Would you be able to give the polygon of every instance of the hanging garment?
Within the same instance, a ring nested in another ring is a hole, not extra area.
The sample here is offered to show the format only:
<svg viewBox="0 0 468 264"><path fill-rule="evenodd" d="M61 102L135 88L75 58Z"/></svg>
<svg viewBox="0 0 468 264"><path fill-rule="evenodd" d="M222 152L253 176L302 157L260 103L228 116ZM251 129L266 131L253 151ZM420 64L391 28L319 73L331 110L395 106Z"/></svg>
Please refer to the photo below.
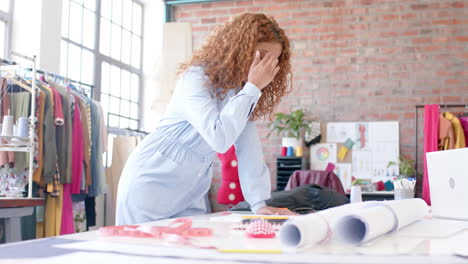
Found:
<svg viewBox="0 0 468 264"><path fill-rule="evenodd" d="M57 126L61 126L64 125L64 117L62 101L62 97L55 87L59 84L55 84L55 85L49 87L51 90L53 94L54 102L54 121Z"/></svg>
<svg viewBox="0 0 468 264"><path fill-rule="evenodd" d="M72 138L72 145L69 146L72 148L72 170L71 193L74 194L81 194L81 186L83 174L84 151L83 150L83 130L82 126L81 115L78 98L76 95L72 95L75 99L73 115Z"/></svg>
<svg viewBox="0 0 468 264"><path fill-rule="evenodd" d="M118 185L121 174L124 166L128 158L133 151L142 139L140 136L121 136L113 138L112 149L112 162L110 167L106 171L107 184L109 186L106 198L106 225L115 225L116 206Z"/></svg>
<svg viewBox="0 0 468 264"><path fill-rule="evenodd" d="M460 122L464 132L465 140L466 142L465 147L468 147L468 116L463 116L459 118Z"/></svg>
<svg viewBox="0 0 468 264"><path fill-rule="evenodd" d="M453 126L451 122L451 121L446 118L445 117L443 113L440 113L439 120L439 145L438 150L445 150L452 149L454 148L455 140L455 136Z"/></svg>
<svg viewBox="0 0 468 264"><path fill-rule="evenodd" d="M430 195L429 183L428 179L427 166L426 153L436 151L438 150L438 144L439 134L438 136L439 128L439 105L425 105L424 110L424 144L423 157L424 165L423 184L422 197L426 202L429 206L431 204Z"/></svg>
<svg viewBox="0 0 468 264"><path fill-rule="evenodd" d="M460 121L456 116L449 112L445 112L444 115L445 118L450 121L454 131L455 139L454 145L453 148L462 148L466 147L466 141L462 125L461 125Z"/></svg>
<svg viewBox="0 0 468 264"><path fill-rule="evenodd" d="M45 232L44 235L46 237L59 236L61 233L62 214L63 192L63 186L59 185L58 197L54 197L47 195L45 204L44 227Z"/></svg>
<svg viewBox="0 0 468 264"><path fill-rule="evenodd" d="M87 187L92 184L91 178L90 155L91 140L89 127L90 123L88 119L87 108L84 100L87 100L84 98L80 98L79 103L81 116L81 120L83 137L83 144L84 166L84 179L85 179L84 183L85 189L81 189L87 191Z"/></svg>
<svg viewBox="0 0 468 264"><path fill-rule="evenodd" d="M8 83L6 79L2 78L0 80L0 120L3 125L3 120L4 116L9 114L10 110L10 98L7 93L7 87ZM15 161L15 152L0 151L0 167L5 165L9 163L14 163ZM7 142L6 141L2 139L2 144L6 144Z"/></svg>
<svg viewBox="0 0 468 264"><path fill-rule="evenodd" d="M73 211L74 225L75 233L84 232L87 230L86 221L85 204L84 200L80 202L73 202Z"/></svg>
<svg viewBox="0 0 468 264"><path fill-rule="evenodd" d="M58 160L59 168L59 174L61 178L61 183L71 183L71 148L72 132L72 122L71 103L69 91L65 88L51 82L52 86L59 92L61 99L63 108L64 120L64 125L56 127L57 131ZM54 102L57 103L57 101Z"/></svg>
<svg viewBox="0 0 468 264"><path fill-rule="evenodd" d="M103 120L102 111L98 109L101 108L100 104L93 100L91 104L92 120L93 118L92 127L92 140L91 147L92 145L91 160L91 167L92 185L89 191L89 196L94 197L98 196L105 193L107 189L103 159L103 129L106 129L102 125L102 118Z"/></svg>
<svg viewBox="0 0 468 264"><path fill-rule="evenodd" d="M13 93L10 93L11 113L14 117L14 120L18 120L19 117L29 117L30 113L30 106L31 94L28 92L17 92ZM29 165L29 153L16 153L15 158L15 167L18 173L22 173Z"/></svg>
<svg viewBox="0 0 468 264"><path fill-rule="evenodd" d="M213 97L202 67L192 67L183 74L178 82L165 117L159 124L157 130L146 137L130 156L123 170L118 188L116 225L141 223L161 219L206 213L205 196L210 188L212 176L212 162L217 152L222 154L234 143L238 160L239 176L243 194L254 212L266 205L264 201L270 197L271 184L269 170L263 161L261 142L258 136L255 123L249 119L261 95L261 91L250 82L235 90L229 90L223 100Z"/></svg>
<svg viewBox="0 0 468 264"><path fill-rule="evenodd" d="M43 91L39 91L39 102L36 108L38 108L36 112L37 121L36 125L37 137L34 139L38 141L36 147L38 152L35 154L37 162L37 166L33 173L33 181L39 184L43 185L44 181L42 176L43 168L43 157L44 159L43 151L44 143L43 139L44 133L43 127L44 123L45 103L46 96Z"/></svg>
<svg viewBox="0 0 468 264"><path fill-rule="evenodd" d="M43 140L45 143L43 146L43 176L45 184L49 184L53 182L54 175L56 174L57 158L56 131L54 119L54 105L53 94L51 89L47 87L42 87L45 94L44 114L43 133Z"/></svg>
<svg viewBox="0 0 468 264"><path fill-rule="evenodd" d="M73 211L71 196L71 184L69 184L65 183L64 185L63 183L63 193L62 214L61 229L60 234L62 235L71 234L75 232L74 228Z"/></svg>
<svg viewBox="0 0 468 264"><path fill-rule="evenodd" d="M86 222L87 230L89 230L89 227L95 226L96 224L96 206L95 197L91 197L87 196L85 200L85 204Z"/></svg>

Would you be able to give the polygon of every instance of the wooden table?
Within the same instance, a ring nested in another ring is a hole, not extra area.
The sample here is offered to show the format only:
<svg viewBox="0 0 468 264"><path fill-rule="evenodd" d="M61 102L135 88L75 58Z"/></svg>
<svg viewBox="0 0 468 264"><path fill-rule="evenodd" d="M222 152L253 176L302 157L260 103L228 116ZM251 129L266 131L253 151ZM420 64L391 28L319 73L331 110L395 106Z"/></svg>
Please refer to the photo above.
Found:
<svg viewBox="0 0 468 264"><path fill-rule="evenodd" d="M0 197L0 218L5 218L5 243L21 241L21 217L28 216L32 215L34 211L34 207L44 205L45 201L43 198L8 198Z"/></svg>

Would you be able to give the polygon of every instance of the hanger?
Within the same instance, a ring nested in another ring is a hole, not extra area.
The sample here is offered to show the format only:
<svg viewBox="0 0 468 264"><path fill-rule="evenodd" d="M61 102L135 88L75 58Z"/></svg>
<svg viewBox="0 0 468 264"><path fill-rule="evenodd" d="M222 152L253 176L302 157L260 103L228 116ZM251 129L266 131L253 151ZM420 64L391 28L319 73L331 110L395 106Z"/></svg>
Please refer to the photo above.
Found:
<svg viewBox="0 0 468 264"><path fill-rule="evenodd" d="M468 117L468 104L466 104L465 107L465 112L459 116L463 117Z"/></svg>
<svg viewBox="0 0 468 264"><path fill-rule="evenodd" d="M8 74L4 77L8 80L16 84L26 90L30 92L32 92L32 91L31 87L30 87L25 84L21 82L16 79L16 76L10 75L12 74Z"/></svg>

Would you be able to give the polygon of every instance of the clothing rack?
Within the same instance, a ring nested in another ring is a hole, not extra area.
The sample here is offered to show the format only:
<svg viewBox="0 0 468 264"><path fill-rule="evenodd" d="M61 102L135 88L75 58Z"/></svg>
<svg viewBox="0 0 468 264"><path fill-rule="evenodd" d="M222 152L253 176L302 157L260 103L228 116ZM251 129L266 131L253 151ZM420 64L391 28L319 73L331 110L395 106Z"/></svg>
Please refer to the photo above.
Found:
<svg viewBox="0 0 468 264"><path fill-rule="evenodd" d="M415 117L416 127L416 132L415 137L416 143L415 166L415 171L417 176L418 174L418 117L419 109L424 108L425 105L416 105L415 109L416 113ZM443 104L438 106L442 109L451 108L463 108L468 109L468 104Z"/></svg>
<svg viewBox="0 0 468 264"><path fill-rule="evenodd" d="M46 71L40 70L36 70L36 74L37 73L45 75L50 75L54 77L56 77L60 79L65 80L72 83L78 84L82 86L86 86L89 87L91 93L90 97L92 97L94 90L94 85L89 84L74 80L67 77L64 77L60 75L55 73L51 73ZM32 71L32 69L31 68L27 68L24 70L28 71Z"/></svg>

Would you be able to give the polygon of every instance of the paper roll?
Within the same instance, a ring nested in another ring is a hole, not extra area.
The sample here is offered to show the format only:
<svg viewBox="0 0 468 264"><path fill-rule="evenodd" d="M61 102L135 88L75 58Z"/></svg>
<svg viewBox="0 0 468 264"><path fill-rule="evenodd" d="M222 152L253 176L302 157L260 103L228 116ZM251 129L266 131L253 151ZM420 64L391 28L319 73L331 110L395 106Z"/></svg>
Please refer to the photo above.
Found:
<svg viewBox="0 0 468 264"><path fill-rule="evenodd" d="M368 206L375 202L362 202L364 203L349 204L332 208L315 213L292 218L285 223L280 231L280 240L283 245L290 248L301 248L313 246L319 243L324 242L332 238L333 234L333 227L337 219L344 215L349 214L355 210Z"/></svg>
<svg viewBox="0 0 468 264"><path fill-rule="evenodd" d="M320 243L334 239L341 241L348 244L360 244L376 238L387 233L396 231L410 224L423 218L429 211L426 203L420 199L409 199L397 201L370 201L345 205L328 209L323 211L303 216L299 216L292 218L285 223L280 231L279 239L283 246L291 248L301 248L310 247Z"/></svg>
<svg viewBox="0 0 468 264"><path fill-rule="evenodd" d="M428 213L429 209L428 205L421 199L417 198L415 199L398 200L392 201L376 202L358 211L345 216L338 220L335 227L335 232L338 239L346 243L353 244L361 244L385 234L396 231L412 223L422 219Z"/></svg>

